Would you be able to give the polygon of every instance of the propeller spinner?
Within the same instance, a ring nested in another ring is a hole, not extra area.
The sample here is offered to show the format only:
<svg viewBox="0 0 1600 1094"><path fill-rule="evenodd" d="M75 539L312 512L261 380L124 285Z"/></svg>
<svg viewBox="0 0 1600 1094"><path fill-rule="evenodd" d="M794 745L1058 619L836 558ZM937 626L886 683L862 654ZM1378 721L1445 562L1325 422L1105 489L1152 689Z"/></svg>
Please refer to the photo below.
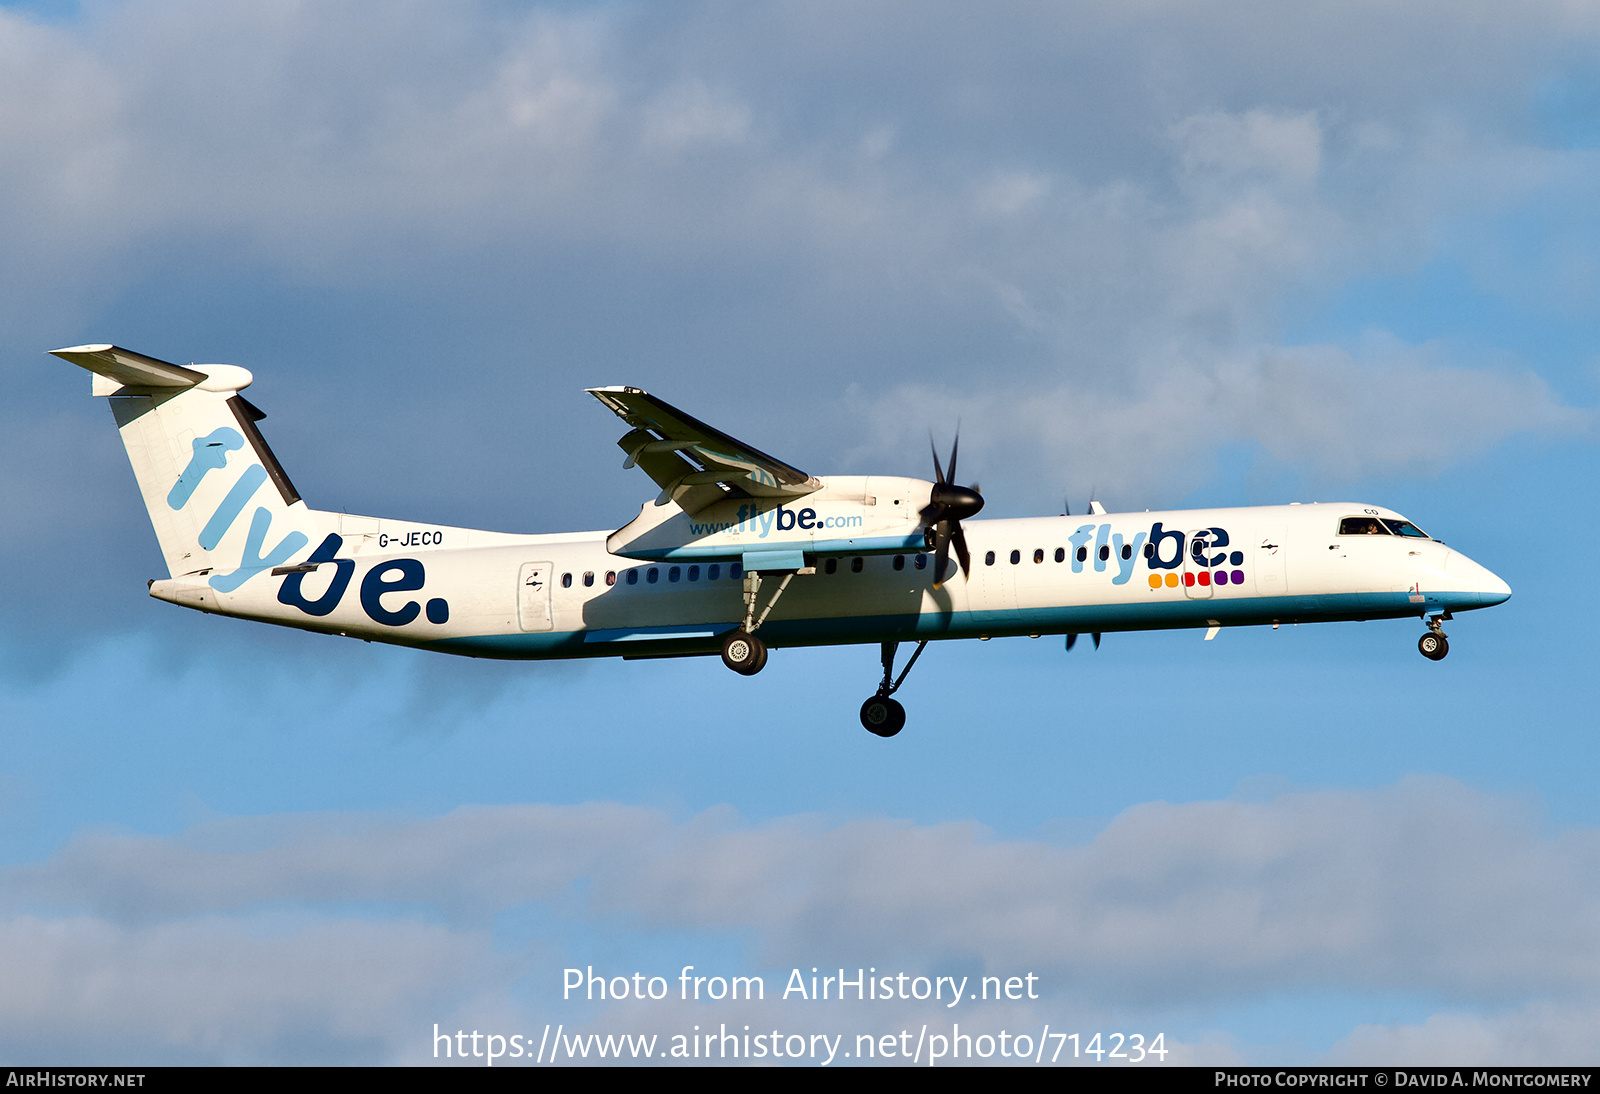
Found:
<svg viewBox="0 0 1600 1094"><path fill-rule="evenodd" d="M928 503L919 513L926 530L927 544L935 550L934 588L941 586L948 570L950 548L953 544L963 576L970 574L970 556L960 524L961 520L975 515L982 509L984 502L976 485L969 488L954 484L959 443L959 428L951 450L948 476L941 465L930 434L930 448L937 478Z"/></svg>

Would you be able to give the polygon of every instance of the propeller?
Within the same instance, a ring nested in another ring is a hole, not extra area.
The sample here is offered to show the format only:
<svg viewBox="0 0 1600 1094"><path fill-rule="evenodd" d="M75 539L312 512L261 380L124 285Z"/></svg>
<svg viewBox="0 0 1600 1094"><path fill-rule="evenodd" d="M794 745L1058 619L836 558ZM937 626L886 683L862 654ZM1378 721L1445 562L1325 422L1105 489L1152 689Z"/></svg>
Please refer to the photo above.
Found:
<svg viewBox="0 0 1600 1094"><path fill-rule="evenodd" d="M934 588L941 586L948 571L950 549L953 544L962 575L970 574L970 556L960 523L962 519L972 517L982 509L984 502L977 486L963 487L954 484L959 444L959 425L952 445L948 476L941 464L930 432L930 447L937 476L928 503L920 512L928 543L935 551Z"/></svg>
<svg viewBox="0 0 1600 1094"><path fill-rule="evenodd" d="M1066 636L1065 646L1066 650L1070 651L1076 643L1079 636L1077 633L1068 633ZM1099 649L1101 642L1102 632L1091 632L1091 635L1095 649Z"/></svg>

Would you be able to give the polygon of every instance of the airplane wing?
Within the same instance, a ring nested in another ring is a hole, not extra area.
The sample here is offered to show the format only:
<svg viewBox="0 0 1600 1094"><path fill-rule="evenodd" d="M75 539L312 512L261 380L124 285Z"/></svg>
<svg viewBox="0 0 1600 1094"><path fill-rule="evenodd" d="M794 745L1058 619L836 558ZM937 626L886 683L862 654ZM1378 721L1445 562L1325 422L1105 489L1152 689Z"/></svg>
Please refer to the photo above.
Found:
<svg viewBox="0 0 1600 1094"><path fill-rule="evenodd" d="M608 387L587 390L633 428L617 442L628 455L623 467L639 466L662 488L655 504L675 502L691 515L730 496L796 498L821 488L819 480L715 429L642 390L630 387Z"/></svg>

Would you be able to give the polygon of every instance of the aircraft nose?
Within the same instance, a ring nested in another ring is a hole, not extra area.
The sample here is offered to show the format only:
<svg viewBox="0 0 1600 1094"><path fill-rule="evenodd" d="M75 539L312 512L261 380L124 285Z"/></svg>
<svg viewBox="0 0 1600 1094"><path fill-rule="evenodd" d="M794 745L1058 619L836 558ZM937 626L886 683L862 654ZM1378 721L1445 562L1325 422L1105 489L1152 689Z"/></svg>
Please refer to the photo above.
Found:
<svg viewBox="0 0 1600 1094"><path fill-rule="evenodd" d="M1497 575L1460 553L1452 552L1447 560L1446 569L1453 583L1460 582L1466 590L1477 594L1481 598L1479 606L1491 606L1502 603L1511 597L1512 591L1509 585Z"/></svg>

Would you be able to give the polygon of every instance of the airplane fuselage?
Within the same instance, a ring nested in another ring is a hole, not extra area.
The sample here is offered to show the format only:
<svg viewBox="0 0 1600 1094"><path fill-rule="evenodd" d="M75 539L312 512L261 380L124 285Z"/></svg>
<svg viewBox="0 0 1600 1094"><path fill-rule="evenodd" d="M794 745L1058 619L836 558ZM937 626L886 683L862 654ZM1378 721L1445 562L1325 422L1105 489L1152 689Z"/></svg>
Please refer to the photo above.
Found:
<svg viewBox="0 0 1600 1094"><path fill-rule="evenodd" d="M1501 579L1443 543L1419 536L1339 534L1342 523L1361 516L1404 520L1390 510L1362 504L1311 504L1262 507L966 521L973 570L935 587L930 553L914 538L901 550L885 549L882 537L862 537L862 553L809 557L760 630L771 647L933 639L1101 632L1443 615L1502 602L1511 592ZM290 573L262 573L227 593L214 588L208 573L154 582L151 595L201 610L458 654L495 658L642 657L714 653L743 616L742 568L736 560L688 557L641 560L608 551L609 532L520 536L334 514L313 514L330 523L316 565ZM832 550L850 550L850 528L829 532Z"/></svg>

